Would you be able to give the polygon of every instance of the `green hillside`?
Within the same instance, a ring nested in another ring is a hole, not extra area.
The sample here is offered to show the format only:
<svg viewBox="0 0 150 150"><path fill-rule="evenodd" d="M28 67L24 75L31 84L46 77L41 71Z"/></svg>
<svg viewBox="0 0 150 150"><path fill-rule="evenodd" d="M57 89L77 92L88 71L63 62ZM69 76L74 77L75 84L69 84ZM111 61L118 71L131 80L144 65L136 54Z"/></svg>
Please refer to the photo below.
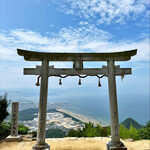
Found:
<svg viewBox="0 0 150 150"><path fill-rule="evenodd" d="M137 122L133 119L132 118L128 118L121 123L119 124L123 124L127 129L129 129L131 124L132 124L133 127L137 129L139 129L143 127Z"/></svg>
<svg viewBox="0 0 150 150"><path fill-rule="evenodd" d="M50 129L46 131L46 138L62 138L66 136L66 133L60 129Z"/></svg>
<svg viewBox="0 0 150 150"><path fill-rule="evenodd" d="M36 117L37 117L39 109L37 108L31 108L27 109L19 111L19 121L27 121L32 120ZM48 108L47 113L54 113L58 112L64 115L64 117L73 118L71 119L80 123L84 123L83 122L76 118L66 113L59 111L56 109L49 109ZM7 118L7 120L11 120L11 113Z"/></svg>

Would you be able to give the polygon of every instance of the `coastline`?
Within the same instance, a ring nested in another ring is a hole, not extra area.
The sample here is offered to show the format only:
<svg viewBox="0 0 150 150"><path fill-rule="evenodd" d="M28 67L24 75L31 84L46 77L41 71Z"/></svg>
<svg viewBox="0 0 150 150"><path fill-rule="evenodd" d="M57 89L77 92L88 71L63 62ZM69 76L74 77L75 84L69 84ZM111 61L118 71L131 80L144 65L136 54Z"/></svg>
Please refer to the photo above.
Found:
<svg viewBox="0 0 150 150"><path fill-rule="evenodd" d="M95 124L93 125L97 125L98 124L102 126L106 126L106 124L102 122L106 122L102 120L100 121L103 123L100 123L96 120L91 118L84 115L79 114L71 112L67 110L63 109L57 109L58 111L68 114L77 119L85 123L91 122Z"/></svg>

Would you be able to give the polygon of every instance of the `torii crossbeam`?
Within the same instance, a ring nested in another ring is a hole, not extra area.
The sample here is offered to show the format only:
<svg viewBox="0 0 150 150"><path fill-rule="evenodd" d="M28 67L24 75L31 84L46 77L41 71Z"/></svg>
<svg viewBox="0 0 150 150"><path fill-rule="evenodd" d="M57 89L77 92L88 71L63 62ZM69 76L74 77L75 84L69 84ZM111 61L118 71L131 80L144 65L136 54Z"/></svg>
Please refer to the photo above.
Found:
<svg viewBox="0 0 150 150"><path fill-rule="evenodd" d="M117 102L116 81L115 76L122 76L126 75L131 74L131 68L120 68L120 66L115 66L115 61L126 61L130 60L132 56L136 55L137 51L136 49L134 50L118 52L110 53L50 53L36 52L18 49L17 50L19 55L25 57L23 58L27 61L40 61L42 62L42 66L36 66L36 68L25 68L24 70L24 74L27 75L41 75L40 98L39 105L38 122L37 141L36 145L34 145L32 149L37 150L41 149L42 150L49 150L50 146L49 145L45 143L45 137L46 115L47 101L48 81L48 77L50 76L67 75L73 76L80 75L92 75L90 76L99 75L104 75L108 76L109 94L110 113L111 123L111 140L107 145L107 149L110 150L128 150L120 140L119 130L118 109ZM72 61L73 63L73 68L57 69L53 67L55 66L49 66L49 61ZM86 61L107 61L107 66L102 66L102 68L83 68L83 62Z"/></svg>

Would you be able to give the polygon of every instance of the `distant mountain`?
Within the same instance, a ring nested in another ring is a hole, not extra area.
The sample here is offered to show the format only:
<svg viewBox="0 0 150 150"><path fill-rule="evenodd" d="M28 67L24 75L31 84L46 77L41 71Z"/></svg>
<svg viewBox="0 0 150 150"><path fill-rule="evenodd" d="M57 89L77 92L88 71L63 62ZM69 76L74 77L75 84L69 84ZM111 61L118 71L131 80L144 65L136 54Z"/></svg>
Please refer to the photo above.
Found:
<svg viewBox="0 0 150 150"><path fill-rule="evenodd" d="M133 127L137 129L142 128L142 127L138 122L131 118L128 118L121 123L119 124L123 124L127 129L129 129L131 124L132 124Z"/></svg>

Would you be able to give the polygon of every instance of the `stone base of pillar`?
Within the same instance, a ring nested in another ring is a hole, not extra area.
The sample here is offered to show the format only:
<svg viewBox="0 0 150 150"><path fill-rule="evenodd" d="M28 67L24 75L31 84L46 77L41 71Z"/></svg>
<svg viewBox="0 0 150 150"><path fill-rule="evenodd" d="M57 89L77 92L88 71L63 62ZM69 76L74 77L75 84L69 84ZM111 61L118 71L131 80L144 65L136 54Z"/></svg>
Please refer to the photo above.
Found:
<svg viewBox="0 0 150 150"><path fill-rule="evenodd" d="M50 150L50 144L49 146L46 142L45 145L39 145L35 144L32 148L32 150Z"/></svg>
<svg viewBox="0 0 150 150"><path fill-rule="evenodd" d="M108 143L106 143L107 150L127 150L127 148L122 142L116 143L112 143L111 141Z"/></svg>
<svg viewBox="0 0 150 150"><path fill-rule="evenodd" d="M18 142L22 141L22 136L20 135L16 136L12 136L10 135L4 140L7 142Z"/></svg>

